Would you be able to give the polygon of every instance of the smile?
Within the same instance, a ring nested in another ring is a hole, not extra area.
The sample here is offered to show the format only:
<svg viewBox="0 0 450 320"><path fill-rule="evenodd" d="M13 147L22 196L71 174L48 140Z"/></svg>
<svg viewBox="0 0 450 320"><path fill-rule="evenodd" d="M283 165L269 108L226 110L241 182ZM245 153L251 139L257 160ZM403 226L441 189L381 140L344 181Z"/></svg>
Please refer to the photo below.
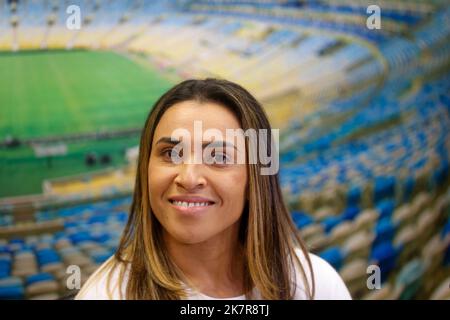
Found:
<svg viewBox="0 0 450 320"><path fill-rule="evenodd" d="M202 197L175 196L168 199L172 206L178 213L183 214L191 215L201 213L206 211L216 203L209 199Z"/></svg>
<svg viewBox="0 0 450 320"><path fill-rule="evenodd" d="M213 204L210 202L192 202L180 201L170 200L170 202L176 206L187 208L196 207L201 207L210 206Z"/></svg>

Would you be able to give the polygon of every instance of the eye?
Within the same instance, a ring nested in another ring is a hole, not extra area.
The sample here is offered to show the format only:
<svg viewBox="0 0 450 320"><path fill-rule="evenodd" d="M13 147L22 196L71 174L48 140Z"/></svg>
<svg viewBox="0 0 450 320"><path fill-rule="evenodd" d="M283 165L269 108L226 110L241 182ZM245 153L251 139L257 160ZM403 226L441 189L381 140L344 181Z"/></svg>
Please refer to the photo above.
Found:
<svg viewBox="0 0 450 320"><path fill-rule="evenodd" d="M172 162L172 157L177 155L173 153L175 152L173 148L166 148L161 151L161 156L167 161ZM182 157L182 150L181 150L178 156L181 157Z"/></svg>
<svg viewBox="0 0 450 320"><path fill-rule="evenodd" d="M214 160L214 163L219 164L226 164L230 163L230 158L226 153L213 151L211 155Z"/></svg>

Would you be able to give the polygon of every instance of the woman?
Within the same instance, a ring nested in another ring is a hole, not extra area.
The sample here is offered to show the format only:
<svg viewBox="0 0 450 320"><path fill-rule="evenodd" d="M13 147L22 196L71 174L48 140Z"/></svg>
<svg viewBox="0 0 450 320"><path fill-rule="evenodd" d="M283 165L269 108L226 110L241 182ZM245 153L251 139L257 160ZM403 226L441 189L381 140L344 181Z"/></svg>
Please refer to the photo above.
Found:
<svg viewBox="0 0 450 320"><path fill-rule="evenodd" d="M157 101L147 119L141 138L135 189L128 222L116 253L88 279L76 298L81 299L320 299L349 299L350 295L338 274L327 262L308 252L298 235L283 201L277 174L260 174L264 165L259 161L250 162L253 141L241 132L251 129L269 132L264 142L270 155L274 140L268 120L261 106L252 95L239 85L223 80L186 80L172 88ZM198 122L205 129L228 137L223 141L211 140L197 134ZM227 130L240 133L235 137L245 140L244 147L236 147L235 141L226 134ZM192 152L192 145L200 145L203 152ZM244 155L244 162L235 160Z"/></svg>

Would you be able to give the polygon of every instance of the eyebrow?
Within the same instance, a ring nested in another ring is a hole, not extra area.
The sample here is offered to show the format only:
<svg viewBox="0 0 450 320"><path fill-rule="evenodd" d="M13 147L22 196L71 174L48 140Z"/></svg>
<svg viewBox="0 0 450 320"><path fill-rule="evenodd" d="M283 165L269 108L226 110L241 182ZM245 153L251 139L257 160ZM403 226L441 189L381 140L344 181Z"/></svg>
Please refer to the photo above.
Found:
<svg viewBox="0 0 450 320"><path fill-rule="evenodd" d="M231 147L237 150L236 146L232 143L225 141L220 141L214 140L216 141L204 142L202 144L202 148L209 147ZM162 137L157 141L156 145L161 143L165 143L173 145L179 144L182 141L173 139L170 137Z"/></svg>

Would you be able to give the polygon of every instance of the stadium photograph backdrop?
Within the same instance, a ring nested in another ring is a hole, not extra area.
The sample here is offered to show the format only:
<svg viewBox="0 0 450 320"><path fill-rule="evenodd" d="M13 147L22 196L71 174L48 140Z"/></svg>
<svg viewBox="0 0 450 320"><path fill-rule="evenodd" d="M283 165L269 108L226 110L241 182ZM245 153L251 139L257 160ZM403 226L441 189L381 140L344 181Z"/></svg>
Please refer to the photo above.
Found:
<svg viewBox="0 0 450 320"><path fill-rule="evenodd" d="M0 299L63 299L73 297L78 289L70 286L68 266L80 266L82 284L115 251L128 214L134 182L140 134L151 106L168 89L184 79L213 77L231 80L245 87L262 103L274 128L280 129L280 180L293 220L310 251L325 259L339 272L354 299L450 299L450 182L449 178L450 132L450 4L448 0L371 0L166 1L126 0L0 0Z"/></svg>

